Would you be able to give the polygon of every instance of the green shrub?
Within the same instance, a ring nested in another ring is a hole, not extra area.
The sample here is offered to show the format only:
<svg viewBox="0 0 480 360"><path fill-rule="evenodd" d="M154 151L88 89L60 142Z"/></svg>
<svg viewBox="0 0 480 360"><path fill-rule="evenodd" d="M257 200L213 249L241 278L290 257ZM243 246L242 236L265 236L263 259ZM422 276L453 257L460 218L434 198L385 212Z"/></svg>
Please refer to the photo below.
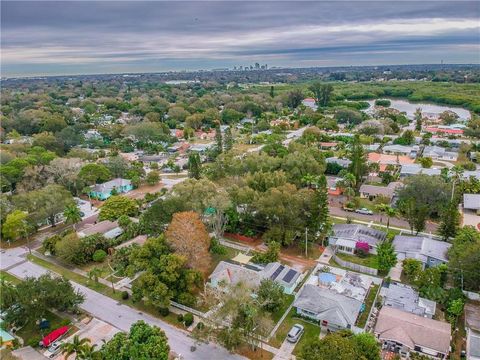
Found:
<svg viewBox="0 0 480 360"><path fill-rule="evenodd" d="M103 250L100 249L95 251L92 257L93 261L98 262L103 262L105 259L107 255L107 253Z"/></svg>
<svg viewBox="0 0 480 360"><path fill-rule="evenodd" d="M199 322L198 324L197 322L196 328L199 330L201 330L205 328L205 326L203 322Z"/></svg>
<svg viewBox="0 0 480 360"><path fill-rule="evenodd" d="M54 236L47 238L43 241L43 246L44 250L50 252L50 254L54 255L56 254L55 247L56 243L62 240L62 237L58 235L54 235Z"/></svg>
<svg viewBox="0 0 480 360"><path fill-rule="evenodd" d="M63 319L62 319L59 325L59 327L66 326L70 325L71 324L71 320L67 318Z"/></svg>
<svg viewBox="0 0 480 360"><path fill-rule="evenodd" d="M183 314L178 314L177 317L177 321L181 323L185 320L184 319Z"/></svg>
<svg viewBox="0 0 480 360"><path fill-rule="evenodd" d="M210 249L209 249L211 253L220 255L224 255L227 253L227 249L222 245L220 243L216 238L212 238L211 241Z"/></svg>
<svg viewBox="0 0 480 360"><path fill-rule="evenodd" d="M127 291L123 291L121 294L121 296L123 300L127 300L129 297L129 293Z"/></svg>
<svg viewBox="0 0 480 360"><path fill-rule="evenodd" d="M160 315L165 317L169 315L170 312L168 308L161 308L160 307L159 312Z"/></svg>
<svg viewBox="0 0 480 360"><path fill-rule="evenodd" d="M188 327L193 324L194 320L193 315L190 313L186 313L183 317L184 322L186 327Z"/></svg>

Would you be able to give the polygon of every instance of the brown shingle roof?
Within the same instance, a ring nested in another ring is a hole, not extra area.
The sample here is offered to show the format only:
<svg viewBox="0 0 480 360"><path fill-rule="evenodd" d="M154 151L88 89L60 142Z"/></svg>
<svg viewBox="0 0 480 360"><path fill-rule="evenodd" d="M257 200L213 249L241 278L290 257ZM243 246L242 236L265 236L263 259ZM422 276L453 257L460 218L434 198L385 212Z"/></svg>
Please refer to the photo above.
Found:
<svg viewBox="0 0 480 360"><path fill-rule="evenodd" d="M412 349L415 345L428 348L446 354L449 352L451 332L450 331L450 325L447 323L427 318L389 307L383 307L380 312L378 318L375 328L375 332L381 340L391 340L396 341Z"/></svg>

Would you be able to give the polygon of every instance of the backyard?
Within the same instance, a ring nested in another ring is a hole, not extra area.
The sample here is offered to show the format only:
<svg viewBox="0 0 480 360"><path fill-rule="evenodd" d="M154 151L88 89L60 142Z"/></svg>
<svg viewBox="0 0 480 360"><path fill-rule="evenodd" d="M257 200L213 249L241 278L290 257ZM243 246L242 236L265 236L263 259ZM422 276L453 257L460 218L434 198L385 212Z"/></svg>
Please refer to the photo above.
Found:
<svg viewBox="0 0 480 360"><path fill-rule="evenodd" d="M337 252L336 256L343 260L364 266L376 269L378 269L378 259L377 255L369 254L365 255L367 256L361 257L356 255L352 255L339 252Z"/></svg>
<svg viewBox="0 0 480 360"><path fill-rule="evenodd" d="M360 315L357 320L356 325L357 326L361 328L365 327L370 312L377 294L380 285L373 285L370 289L364 303L365 304L365 308L363 312Z"/></svg>

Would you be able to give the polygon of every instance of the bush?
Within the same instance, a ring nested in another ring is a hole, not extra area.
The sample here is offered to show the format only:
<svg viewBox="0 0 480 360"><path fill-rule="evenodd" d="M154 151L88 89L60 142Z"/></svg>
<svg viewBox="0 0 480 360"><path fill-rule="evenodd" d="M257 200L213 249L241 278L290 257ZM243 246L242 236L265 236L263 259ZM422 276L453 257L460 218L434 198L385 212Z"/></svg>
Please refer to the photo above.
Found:
<svg viewBox="0 0 480 360"><path fill-rule="evenodd" d="M227 249L222 245L220 243L216 238L212 238L211 240L210 249L209 249L211 253L220 255L224 255L227 253Z"/></svg>
<svg viewBox="0 0 480 360"><path fill-rule="evenodd" d="M170 312L168 308L161 308L160 307L159 312L160 315L165 317L169 315Z"/></svg>
<svg viewBox="0 0 480 360"><path fill-rule="evenodd" d="M67 318L63 319L62 319L59 324L60 327L65 326L67 326L71 324L71 320Z"/></svg>
<svg viewBox="0 0 480 360"><path fill-rule="evenodd" d="M202 322L198 322L196 326L197 329L200 330L204 329L205 327L204 323Z"/></svg>
<svg viewBox="0 0 480 360"><path fill-rule="evenodd" d="M181 323L185 320L184 319L183 314L178 314L177 317L177 321Z"/></svg>
<svg viewBox="0 0 480 360"><path fill-rule="evenodd" d="M127 300L129 297L129 293L127 291L123 291L121 294L121 298L124 300Z"/></svg>
<svg viewBox="0 0 480 360"><path fill-rule="evenodd" d="M37 335L35 336L34 336L28 340L27 345L31 346L32 347L38 347L40 342L42 339L42 337L38 335Z"/></svg>
<svg viewBox="0 0 480 360"><path fill-rule="evenodd" d="M43 246L44 250L50 252L51 255L55 255L56 254L55 247L56 243L62 240L62 237L58 235L54 235L54 236L48 238L43 241Z"/></svg>
<svg viewBox="0 0 480 360"><path fill-rule="evenodd" d="M390 107L391 103L391 101L387 99L378 99L375 101L375 105L378 106L386 107Z"/></svg>
<svg viewBox="0 0 480 360"><path fill-rule="evenodd" d="M190 313L186 313L183 317L184 322L186 327L188 327L193 324L194 320L193 315Z"/></svg>
<svg viewBox="0 0 480 360"><path fill-rule="evenodd" d="M103 262L105 259L107 255L107 253L103 250L100 249L95 251L92 257L93 261L98 262Z"/></svg>

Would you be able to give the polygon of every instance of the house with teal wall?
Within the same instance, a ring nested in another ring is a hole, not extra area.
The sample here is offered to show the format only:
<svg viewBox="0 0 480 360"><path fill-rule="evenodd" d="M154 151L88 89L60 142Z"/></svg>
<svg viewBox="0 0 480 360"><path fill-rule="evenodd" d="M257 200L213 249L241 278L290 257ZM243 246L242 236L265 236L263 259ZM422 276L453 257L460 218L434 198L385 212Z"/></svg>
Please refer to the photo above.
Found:
<svg viewBox="0 0 480 360"><path fill-rule="evenodd" d="M100 200L104 200L108 199L111 195L115 194L126 193L133 190L133 186L130 180L121 178L117 178L110 181L92 186L89 194L91 198L99 199Z"/></svg>

